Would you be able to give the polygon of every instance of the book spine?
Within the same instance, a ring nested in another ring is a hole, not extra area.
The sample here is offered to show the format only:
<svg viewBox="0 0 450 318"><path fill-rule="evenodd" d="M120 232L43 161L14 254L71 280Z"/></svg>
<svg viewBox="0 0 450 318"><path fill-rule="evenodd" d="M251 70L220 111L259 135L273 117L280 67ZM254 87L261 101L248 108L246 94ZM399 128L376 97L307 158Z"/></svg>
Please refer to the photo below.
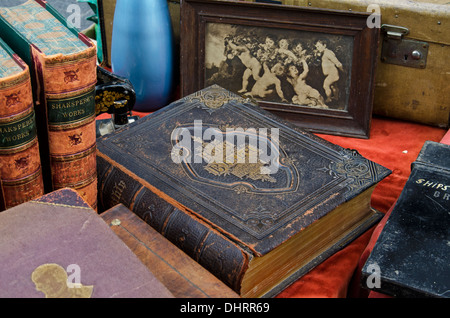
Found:
<svg viewBox="0 0 450 318"><path fill-rule="evenodd" d="M250 255L224 236L210 228L206 223L190 213L180 210L160 197L148 187L97 152L97 167L99 182L99 205L105 210L121 203L132 211L161 234L227 285L239 294L242 277L248 267Z"/></svg>
<svg viewBox="0 0 450 318"><path fill-rule="evenodd" d="M2 209L7 209L43 195L44 191L38 139L37 134L29 68L18 56L13 55L12 59L22 67L23 71L15 75L0 79L0 172L2 199Z"/></svg>
<svg viewBox="0 0 450 318"><path fill-rule="evenodd" d="M46 113L43 117L46 121L48 143L49 163L51 171L51 179L52 191L66 187L77 190L84 199L90 204L92 208L97 209L96 141L95 120L95 85L97 81L96 49L93 45L83 52L66 56L46 56L31 44L31 49L35 74L38 84L37 98L42 110Z"/></svg>

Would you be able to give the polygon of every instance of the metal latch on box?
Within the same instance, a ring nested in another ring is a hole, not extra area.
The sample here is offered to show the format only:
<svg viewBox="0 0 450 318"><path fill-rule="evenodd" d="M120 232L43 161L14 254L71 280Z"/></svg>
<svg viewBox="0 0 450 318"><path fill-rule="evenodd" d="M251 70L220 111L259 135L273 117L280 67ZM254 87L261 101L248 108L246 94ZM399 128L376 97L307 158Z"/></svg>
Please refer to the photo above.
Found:
<svg viewBox="0 0 450 318"><path fill-rule="evenodd" d="M416 68L425 68L426 64L429 44L426 42L403 38L410 32L408 28L398 26L383 24L381 27L381 31L384 35L382 46L381 57L382 62Z"/></svg>

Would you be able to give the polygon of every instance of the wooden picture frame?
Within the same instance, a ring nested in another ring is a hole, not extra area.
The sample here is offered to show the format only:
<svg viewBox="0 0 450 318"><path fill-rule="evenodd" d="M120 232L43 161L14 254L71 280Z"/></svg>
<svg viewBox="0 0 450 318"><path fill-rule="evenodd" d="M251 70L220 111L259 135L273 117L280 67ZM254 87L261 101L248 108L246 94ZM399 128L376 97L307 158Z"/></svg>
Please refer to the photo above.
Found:
<svg viewBox="0 0 450 318"><path fill-rule="evenodd" d="M259 106L295 123L300 127L313 132L363 138L369 138L372 113L374 76L378 52L379 29L368 27L367 23L370 13L320 9L295 6L236 1L192 0L181 0L180 52L180 81L181 95L186 96L212 84L216 84L235 93L255 99ZM303 46L296 54L294 41ZM288 48L279 45L280 41L289 43ZM269 44L275 44L276 48L271 48Z"/></svg>

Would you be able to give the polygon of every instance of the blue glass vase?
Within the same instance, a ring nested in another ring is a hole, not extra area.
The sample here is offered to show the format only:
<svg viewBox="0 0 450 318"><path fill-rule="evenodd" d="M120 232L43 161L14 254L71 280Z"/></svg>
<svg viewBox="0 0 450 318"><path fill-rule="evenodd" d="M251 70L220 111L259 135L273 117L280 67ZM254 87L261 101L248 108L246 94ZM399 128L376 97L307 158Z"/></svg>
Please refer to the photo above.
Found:
<svg viewBox="0 0 450 318"><path fill-rule="evenodd" d="M167 0L116 0L111 47L111 64L113 73L129 79L133 85L136 93L136 102L133 110L144 112L154 111L168 104L172 96L174 83L174 53L173 32Z"/></svg>

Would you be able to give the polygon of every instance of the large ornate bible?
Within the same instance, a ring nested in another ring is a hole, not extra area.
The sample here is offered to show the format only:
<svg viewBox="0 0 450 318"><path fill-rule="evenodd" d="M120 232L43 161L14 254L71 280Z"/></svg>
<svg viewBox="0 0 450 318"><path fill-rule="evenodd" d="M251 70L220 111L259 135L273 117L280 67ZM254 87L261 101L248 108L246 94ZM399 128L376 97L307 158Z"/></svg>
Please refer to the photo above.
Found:
<svg viewBox="0 0 450 318"><path fill-rule="evenodd" d="M214 85L176 101L160 110L144 117L122 129L98 139L99 204L105 209L122 203L243 297L266 297L273 296L366 230L379 220L379 215L370 206L371 193L377 183L389 174L389 170L361 156L357 152L340 147L302 130L266 111L251 102L218 86Z"/></svg>

